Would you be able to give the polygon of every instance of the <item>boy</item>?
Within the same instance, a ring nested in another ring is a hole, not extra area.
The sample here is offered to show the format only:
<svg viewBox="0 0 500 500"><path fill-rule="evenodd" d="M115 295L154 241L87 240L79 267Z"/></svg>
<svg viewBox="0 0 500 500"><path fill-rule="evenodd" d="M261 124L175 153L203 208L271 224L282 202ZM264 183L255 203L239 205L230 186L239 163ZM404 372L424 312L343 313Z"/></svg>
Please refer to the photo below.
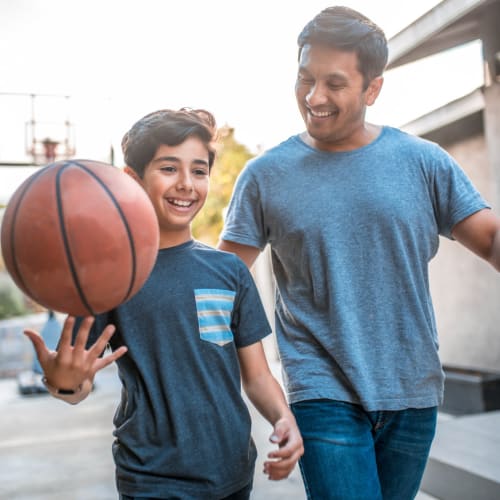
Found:
<svg viewBox="0 0 500 500"><path fill-rule="evenodd" d="M160 232L160 247L155 267L142 289L127 302L96 318L66 319L58 350L49 351L37 333L27 329L44 372L47 388L55 396L75 405L89 395L96 372L116 360L123 387L122 398L114 419L116 440L113 446L117 485L121 500L152 498L213 499L248 499L251 491L256 452L250 433L250 417L240 391L240 380L251 401L275 428L270 440L280 447L269 454L263 470L273 480L287 477L302 453L302 439L281 388L270 372L260 340L270 331L255 285L243 262L232 254L215 250L192 239L191 222L207 198L210 171L215 157L213 146L215 122L211 114L203 110L158 110L142 118L124 136L122 143L127 173L139 182L149 196L157 214ZM100 357L109 341L114 353Z"/></svg>

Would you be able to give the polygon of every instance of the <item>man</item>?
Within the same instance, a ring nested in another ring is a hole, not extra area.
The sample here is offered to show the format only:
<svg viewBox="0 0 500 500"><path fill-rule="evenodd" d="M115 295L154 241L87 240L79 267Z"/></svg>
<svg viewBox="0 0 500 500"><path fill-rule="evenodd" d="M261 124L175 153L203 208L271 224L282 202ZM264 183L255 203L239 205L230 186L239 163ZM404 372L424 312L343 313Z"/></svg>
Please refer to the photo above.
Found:
<svg viewBox="0 0 500 500"><path fill-rule="evenodd" d="M443 396L443 374L438 356L436 325L429 292L428 263L437 252L439 235L453 238L500 270L500 220L490 209L456 162L439 146L390 127L378 127L365 121L366 108L375 102L381 90L387 57L387 42L382 30L362 14L344 7L329 7L318 14L299 34L299 61L295 92L306 129L248 163L235 186L219 248L237 253L250 267L262 249L270 244L277 289L276 330L289 400L303 436L305 449L300 465L309 499L410 499L416 496L435 431L437 408Z"/></svg>

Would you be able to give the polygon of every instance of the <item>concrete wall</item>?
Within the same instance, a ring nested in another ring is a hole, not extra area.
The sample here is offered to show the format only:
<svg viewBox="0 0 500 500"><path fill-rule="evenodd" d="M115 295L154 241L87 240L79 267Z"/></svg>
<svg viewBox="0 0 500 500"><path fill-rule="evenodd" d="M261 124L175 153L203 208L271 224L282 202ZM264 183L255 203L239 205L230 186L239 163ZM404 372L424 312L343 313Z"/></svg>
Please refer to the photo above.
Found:
<svg viewBox="0 0 500 500"><path fill-rule="evenodd" d="M493 268L460 245L445 238L441 238L440 250L430 266L431 280L431 291L434 301L440 341L440 353L443 363L475 368L480 368L500 371L500 278ZM498 206L493 172L489 159L484 136L478 135L456 144L444 146L461 165L478 189L497 212Z"/></svg>

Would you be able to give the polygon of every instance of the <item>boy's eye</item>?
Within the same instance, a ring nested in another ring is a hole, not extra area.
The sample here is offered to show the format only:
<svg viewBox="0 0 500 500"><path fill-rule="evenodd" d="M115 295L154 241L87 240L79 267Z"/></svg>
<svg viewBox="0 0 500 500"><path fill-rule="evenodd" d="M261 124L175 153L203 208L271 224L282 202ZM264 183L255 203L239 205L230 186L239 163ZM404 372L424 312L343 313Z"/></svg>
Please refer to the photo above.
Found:
<svg viewBox="0 0 500 500"><path fill-rule="evenodd" d="M174 166L170 165L164 165L160 167L160 170L167 172L175 172L176 168Z"/></svg>
<svg viewBox="0 0 500 500"><path fill-rule="evenodd" d="M208 171L207 169L199 168L194 170L194 174L198 176L204 176L208 175Z"/></svg>

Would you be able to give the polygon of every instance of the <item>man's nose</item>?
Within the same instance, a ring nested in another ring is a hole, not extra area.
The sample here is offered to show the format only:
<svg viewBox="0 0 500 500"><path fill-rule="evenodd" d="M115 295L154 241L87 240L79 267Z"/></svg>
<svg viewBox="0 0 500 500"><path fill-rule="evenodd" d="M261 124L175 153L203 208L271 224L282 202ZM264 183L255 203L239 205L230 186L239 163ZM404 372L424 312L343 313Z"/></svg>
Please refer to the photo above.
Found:
<svg viewBox="0 0 500 500"><path fill-rule="evenodd" d="M319 105L324 103L326 98L323 86L316 82L310 89L305 98L307 104L312 107Z"/></svg>

